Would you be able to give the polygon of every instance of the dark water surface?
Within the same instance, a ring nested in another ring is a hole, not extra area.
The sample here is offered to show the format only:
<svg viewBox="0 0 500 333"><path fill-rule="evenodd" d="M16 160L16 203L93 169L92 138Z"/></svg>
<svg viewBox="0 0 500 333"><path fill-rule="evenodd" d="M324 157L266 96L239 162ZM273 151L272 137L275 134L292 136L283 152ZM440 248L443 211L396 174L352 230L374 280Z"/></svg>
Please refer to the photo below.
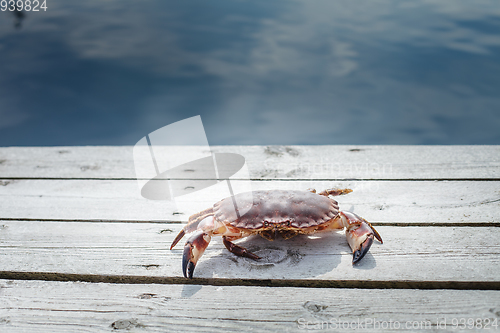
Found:
<svg viewBox="0 0 500 333"><path fill-rule="evenodd" d="M0 12L0 145L133 145L146 134L178 120L201 114L210 144L500 144L500 1L319 1L224 1L114 1L91 1L47 0L47 12L26 12L17 16L10 12Z"/></svg>

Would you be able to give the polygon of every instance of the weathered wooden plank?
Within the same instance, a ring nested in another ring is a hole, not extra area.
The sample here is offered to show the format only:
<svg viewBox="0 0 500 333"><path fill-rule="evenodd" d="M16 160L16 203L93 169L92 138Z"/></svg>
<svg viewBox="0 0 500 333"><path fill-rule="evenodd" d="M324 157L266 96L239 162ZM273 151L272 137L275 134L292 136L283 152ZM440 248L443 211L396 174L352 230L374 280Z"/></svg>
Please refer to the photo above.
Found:
<svg viewBox="0 0 500 333"><path fill-rule="evenodd" d="M85 332L108 331L115 329L155 332L174 331L192 332L249 331L283 331L296 332L306 330L363 330L374 332L423 330L450 331L462 328L475 330L498 331L500 291L457 290L379 290L300 288L276 288L229 286L222 287L189 285L126 285L61 282L17 281L0 280L0 330L8 332L65 332L72 331Z"/></svg>
<svg viewBox="0 0 500 333"><path fill-rule="evenodd" d="M382 282L391 288L391 282L421 283L458 282L472 286L477 282L500 284L500 228L483 225L499 226L500 206L500 146L247 146L218 146L213 151L239 153L246 157L252 178L263 180L253 182L254 189L292 189L350 187L355 192L337 199L343 209L353 211L376 223L385 243L375 244L360 264L352 267L350 250L342 232L269 242L255 236L239 242L264 258L258 262L234 256L225 249L219 237L214 239L195 270L195 277L231 281L280 279L290 286L295 281L327 282L331 281ZM182 241L172 252L167 247L183 225L164 221L185 221L190 214L210 206L215 200L212 195L196 197L187 208L141 198L136 182L131 147L45 147L41 148L0 148L0 220L0 246L0 271L107 275L125 277L163 277L181 280ZM222 330L289 331L318 328L319 323L336 319L351 322L371 318L380 322L429 322L433 330L453 330L453 318L498 320L500 293L495 290L410 290L232 287L227 286L102 284L0 280L0 331L108 331L121 328L133 331L218 331ZM374 181L321 181L321 179L355 179L374 179ZM77 220L110 220L116 223L67 222ZM388 327L380 326L368 331L387 331ZM418 180L455 179L459 181L414 181ZM191 147L178 152L189 156ZM144 223L118 223L121 221L140 221ZM66 222L49 222L60 219Z"/></svg>
<svg viewBox="0 0 500 333"><path fill-rule="evenodd" d="M270 242L257 236L249 237L239 243L263 258L259 261L238 257L228 252L224 247L219 237L214 237L196 268L195 275L202 278L348 280L385 281L500 281L500 227L390 227L379 226L378 230L384 239L384 244L374 243L370 251L357 266L351 266L352 256L344 234L336 232L319 235L300 236L287 240L280 239ZM171 252L168 248L182 226L141 223L28 222L17 221L0 221L0 259L2 271L38 272L53 272L79 274L123 275L173 277L182 277L181 264L183 241Z"/></svg>
<svg viewBox="0 0 500 333"><path fill-rule="evenodd" d="M331 146L214 146L211 151L239 153L245 157L253 179L476 179L500 179L500 146ZM123 147L18 147L0 148L0 178L136 178L131 145ZM183 147L178 149L178 154L189 155L193 149L205 151L205 148Z"/></svg>
<svg viewBox="0 0 500 333"><path fill-rule="evenodd" d="M324 189L334 187L352 188L354 192L338 198L341 209L354 211L365 218L375 223L463 223L467 224L480 223L498 223L500 214L500 182L496 181L397 181L334 181L330 182L318 181L253 181L252 186L253 190L268 189L287 189L304 190L308 188ZM148 200L142 197L135 181L131 180L12 180L4 182L4 186L0 186L0 218L27 218L42 219L144 221L187 221L188 216L211 206L218 200L218 196L224 197L229 194L218 191L208 194L201 192L191 200L176 207L169 202Z"/></svg>

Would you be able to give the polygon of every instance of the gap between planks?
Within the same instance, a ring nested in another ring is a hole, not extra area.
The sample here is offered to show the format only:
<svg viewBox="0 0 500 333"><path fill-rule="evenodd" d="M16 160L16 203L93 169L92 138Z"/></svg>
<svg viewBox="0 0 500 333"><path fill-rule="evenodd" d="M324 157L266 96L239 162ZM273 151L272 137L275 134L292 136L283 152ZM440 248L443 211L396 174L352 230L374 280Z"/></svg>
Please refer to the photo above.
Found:
<svg viewBox="0 0 500 333"><path fill-rule="evenodd" d="M285 182L304 181L381 181L426 181L430 182L439 181L499 181L500 178L272 178L268 179L262 178L251 178L247 179L237 178L230 178L231 181L257 181L270 182L281 181ZM86 178L82 177L45 177L0 177L0 180L6 181L13 180L59 180L63 181L74 180L106 180L127 181L148 180L150 179L136 178L112 177L90 177ZM216 180L221 181L220 179L206 178L198 178L194 179L190 178L163 178L159 177L155 180L186 180L211 181Z"/></svg>
<svg viewBox="0 0 500 333"><path fill-rule="evenodd" d="M141 223L164 224L186 224L188 221L168 220L116 220L94 219L48 219L26 218L0 218L0 221L38 222L66 222L71 223L71 222L94 223ZM500 227L500 222L410 222L412 223L404 222L398 222L370 222L374 226L385 226L408 227ZM0 229L3 227L0 224Z"/></svg>
<svg viewBox="0 0 500 333"><path fill-rule="evenodd" d="M277 287L314 288L383 289L419 289L428 290L432 289L455 290L500 290L500 281L416 281L394 280L390 281L382 280L325 280L303 279L251 279L229 278L198 278L188 279L181 277L165 277L143 276L117 275L80 274L45 272L28 272L0 271L0 279L11 280L27 280L71 282L111 283L118 284L149 284L188 285L231 286Z"/></svg>

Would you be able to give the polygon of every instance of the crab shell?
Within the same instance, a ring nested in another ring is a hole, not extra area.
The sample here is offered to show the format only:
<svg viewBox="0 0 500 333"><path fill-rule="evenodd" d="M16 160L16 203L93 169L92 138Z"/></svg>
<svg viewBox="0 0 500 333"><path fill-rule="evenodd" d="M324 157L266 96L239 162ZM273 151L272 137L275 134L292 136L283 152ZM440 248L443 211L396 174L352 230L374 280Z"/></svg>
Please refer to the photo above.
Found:
<svg viewBox="0 0 500 333"><path fill-rule="evenodd" d="M213 212L216 220L225 224L229 224L240 229L248 229L248 231L255 232L272 228L287 229L300 229L312 227L325 223L333 219L338 213L338 202L328 197L311 192L301 191L268 190L270 191L256 191L237 194L233 197L226 198L216 203L213 208ZM246 212L241 216L238 212ZM235 203L237 207L235 210Z"/></svg>

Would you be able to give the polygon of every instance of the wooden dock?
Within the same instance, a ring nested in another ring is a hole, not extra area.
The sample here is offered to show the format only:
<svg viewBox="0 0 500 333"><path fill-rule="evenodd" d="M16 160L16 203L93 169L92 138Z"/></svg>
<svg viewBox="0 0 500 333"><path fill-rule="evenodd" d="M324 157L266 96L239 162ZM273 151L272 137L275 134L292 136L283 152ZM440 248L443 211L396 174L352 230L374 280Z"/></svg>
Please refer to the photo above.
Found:
<svg viewBox="0 0 500 333"><path fill-rule="evenodd" d="M183 241L171 251L170 244L192 213L208 208L213 201L210 197L193 203L190 212L177 210L166 202L145 200L141 195L136 181L131 147L86 147L0 148L0 332L92 332L121 330L135 332L301 331L305 330L414 331L500 331L500 146L215 146L212 151L239 153L246 158L253 189L351 188L354 192L337 198L341 209L355 212L372 222L382 236L385 244L374 243L370 251L360 263L353 267L351 252L343 232L270 241L254 236L241 240L240 244L264 257L260 262L238 257L227 251L219 238L214 238L196 267L194 280L184 279L181 267Z"/></svg>

